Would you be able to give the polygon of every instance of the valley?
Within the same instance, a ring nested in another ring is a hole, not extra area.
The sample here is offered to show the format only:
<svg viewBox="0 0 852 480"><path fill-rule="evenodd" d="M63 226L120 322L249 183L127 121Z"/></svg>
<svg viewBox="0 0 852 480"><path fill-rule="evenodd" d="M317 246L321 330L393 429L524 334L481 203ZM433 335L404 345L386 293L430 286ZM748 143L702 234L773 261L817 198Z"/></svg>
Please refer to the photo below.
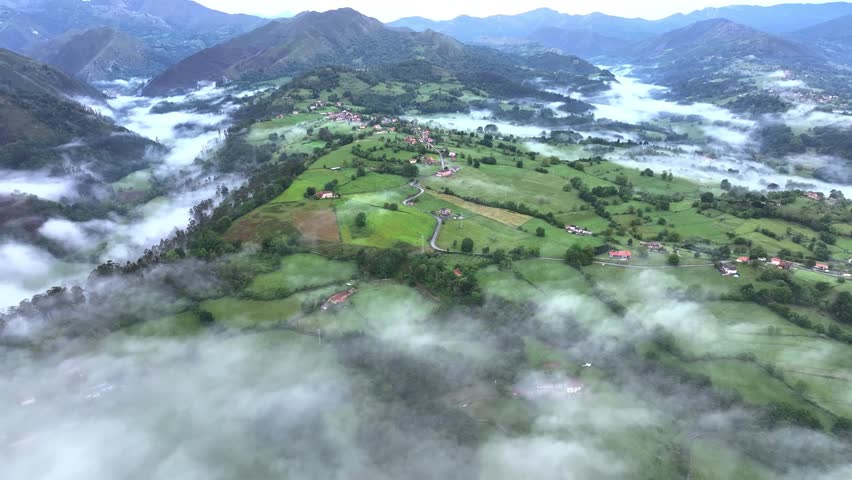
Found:
<svg viewBox="0 0 852 480"><path fill-rule="evenodd" d="M115 59L131 76L104 75L101 62L48 66L0 49L0 127L0 175L0 359L8 375L0 376L0 458L12 478L542 478L840 479L852 469L852 198L847 90L831 86L847 74L835 64L800 64L794 32L843 16L847 4L771 7L799 15L767 26L757 7L692 13L656 21L535 11L528 14L437 22L414 18L386 24L348 8L262 22L256 17L195 13L185 36L197 47L178 56L168 10L157 2L104 2L66 7L90 28L117 28L117 35L96 58L118 58L123 35L139 36L141 63ZM47 18L38 1L0 2L33 20ZM56 28L53 41L67 49L92 40ZM116 24L93 19L107 11L129 14ZM177 12L208 12L194 2L177 2Z"/></svg>

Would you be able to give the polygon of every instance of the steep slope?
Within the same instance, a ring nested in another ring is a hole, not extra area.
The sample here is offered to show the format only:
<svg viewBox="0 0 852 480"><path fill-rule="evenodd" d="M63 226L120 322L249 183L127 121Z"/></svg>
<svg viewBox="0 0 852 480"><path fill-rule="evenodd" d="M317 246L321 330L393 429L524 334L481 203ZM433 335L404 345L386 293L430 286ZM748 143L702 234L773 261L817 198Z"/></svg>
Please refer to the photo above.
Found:
<svg viewBox="0 0 852 480"><path fill-rule="evenodd" d="M789 37L800 42L820 52L833 61L842 62L852 65L852 13L793 33Z"/></svg>
<svg viewBox="0 0 852 480"><path fill-rule="evenodd" d="M44 37L41 33L42 27L33 19L21 12L4 6L0 6L0 48L6 48L15 51L22 51L29 46L42 41Z"/></svg>
<svg viewBox="0 0 852 480"><path fill-rule="evenodd" d="M36 39L30 39L25 42L15 38L0 43L0 47L22 52L32 48L35 42L56 38L72 30L81 31L99 27L108 27L121 31L141 40L171 61L177 61L193 53L231 38L264 24L268 20L244 15L231 15L209 9L189 0L30 0L26 2L6 2L18 15L23 16L39 34Z"/></svg>
<svg viewBox="0 0 852 480"><path fill-rule="evenodd" d="M100 99L101 93L53 68L0 48L0 169L28 170L62 166L65 161L84 162L90 165L92 170L107 178L117 179L136 168L143 159L145 149L155 144L149 140L137 136L105 119L91 109L72 101L69 97L84 96ZM80 140L79 157L63 159L63 152L56 148L75 140Z"/></svg>
<svg viewBox="0 0 852 480"><path fill-rule="evenodd" d="M140 41L126 34L110 28L97 28L78 33L68 34L35 48L35 56L38 60L56 67L70 75L88 82L137 77L148 78L166 69L166 60Z"/></svg>
<svg viewBox="0 0 852 480"><path fill-rule="evenodd" d="M714 19L696 23L638 43L632 47L624 59L636 66L634 71L652 81L670 87L676 100L733 102L735 106L742 97L750 95L762 98L761 103L776 102L780 90L773 79L782 70L786 78L796 80L801 85L819 88L846 101L852 97L847 71L834 65L822 54L801 44L724 19Z"/></svg>
<svg viewBox="0 0 852 480"><path fill-rule="evenodd" d="M201 81L255 80L295 74L323 65L339 65L359 68L400 63L413 60L422 60L442 67L463 70L488 70L508 77L518 73L523 60L487 48L466 46L447 36L431 31L418 33L402 29L388 28L377 20L365 16L351 9L340 9L322 13L308 12L288 20L276 21L225 43L198 53L174 66L152 81L144 90L145 95L160 95L175 89L191 88ZM578 70L579 66L595 68L578 59L571 59L572 65L568 66L553 62L554 70Z"/></svg>
<svg viewBox="0 0 852 480"><path fill-rule="evenodd" d="M714 19L699 22L638 43L631 50L633 57L644 62L661 62L665 64L688 62L702 62L716 59L737 60L752 56L760 61L813 62L822 61L821 56L805 47L781 38L726 19Z"/></svg>

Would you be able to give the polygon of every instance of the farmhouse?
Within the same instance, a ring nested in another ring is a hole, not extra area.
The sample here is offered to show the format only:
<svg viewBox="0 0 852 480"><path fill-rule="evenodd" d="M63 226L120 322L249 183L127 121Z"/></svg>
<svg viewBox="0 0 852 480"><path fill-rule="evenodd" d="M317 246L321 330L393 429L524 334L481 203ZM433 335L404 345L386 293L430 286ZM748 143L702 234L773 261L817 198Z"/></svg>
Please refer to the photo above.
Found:
<svg viewBox="0 0 852 480"><path fill-rule="evenodd" d="M452 216L452 212L451 209L447 208L442 208L442 209L438 211L438 216L442 217L443 218L448 218Z"/></svg>
<svg viewBox="0 0 852 480"><path fill-rule="evenodd" d="M617 251L611 250L609 253L609 258L615 259L626 260L630 260L632 257L632 252L628 251Z"/></svg>
<svg viewBox="0 0 852 480"><path fill-rule="evenodd" d="M356 293L357 293L357 289L351 287L350 289L339 292L335 294L328 298L321 308L322 310L326 310L332 306L340 304L347 300Z"/></svg>
<svg viewBox="0 0 852 480"><path fill-rule="evenodd" d="M316 193L315 198L319 200L328 199L332 199L336 198L336 196L334 192L330 191L321 191Z"/></svg>
<svg viewBox="0 0 852 480"><path fill-rule="evenodd" d="M814 267L815 272L816 271L823 272L829 272L829 265L822 263L816 263Z"/></svg>
<svg viewBox="0 0 852 480"><path fill-rule="evenodd" d="M580 226L574 225L566 225L565 228L566 231L574 235L589 236L593 235L593 232L584 228Z"/></svg>
<svg viewBox="0 0 852 480"><path fill-rule="evenodd" d="M728 264L722 263L719 268L720 273L724 276L738 276L738 271L735 265Z"/></svg>
<svg viewBox="0 0 852 480"><path fill-rule="evenodd" d="M640 244L648 248L649 250L654 251L664 251L666 250L665 246L661 243L657 242L640 242Z"/></svg>
<svg viewBox="0 0 852 480"><path fill-rule="evenodd" d="M436 175L439 177L448 178L446 177L451 177L460 169L456 168L448 168L450 169L438 171Z"/></svg>
<svg viewBox="0 0 852 480"><path fill-rule="evenodd" d="M778 268L787 269L791 268L792 264L789 262L785 261L782 259L775 257L774 257L770 259L770 264L777 266Z"/></svg>
<svg viewBox="0 0 852 480"><path fill-rule="evenodd" d="M740 256L742 257L738 257L736 260L737 263L748 263L750 259L746 256Z"/></svg>
<svg viewBox="0 0 852 480"><path fill-rule="evenodd" d="M453 270L453 274L457 277L462 277L463 275L463 273L461 269L457 268Z"/></svg>
<svg viewBox="0 0 852 480"><path fill-rule="evenodd" d="M515 397L520 396L526 398L535 398L562 395L574 395L582 392L584 388L584 384L578 380L569 379L563 382L549 383L543 383L527 387L522 387L514 389L512 393Z"/></svg>
<svg viewBox="0 0 852 480"><path fill-rule="evenodd" d="M417 141L414 137L409 137L411 136L404 138L404 142L410 145L414 145L418 142Z"/></svg>
<svg viewBox="0 0 852 480"><path fill-rule="evenodd" d="M810 191L804 194L806 195L804 196L812 200L819 201L822 199L822 194L821 194L817 192Z"/></svg>

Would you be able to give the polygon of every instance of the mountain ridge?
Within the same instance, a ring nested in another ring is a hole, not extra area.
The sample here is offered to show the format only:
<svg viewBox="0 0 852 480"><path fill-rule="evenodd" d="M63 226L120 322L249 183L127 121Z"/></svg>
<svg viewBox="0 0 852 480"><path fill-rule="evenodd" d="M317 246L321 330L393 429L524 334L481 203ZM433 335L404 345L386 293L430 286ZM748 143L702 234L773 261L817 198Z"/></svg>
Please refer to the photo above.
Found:
<svg viewBox="0 0 852 480"><path fill-rule="evenodd" d="M58 68L68 74L87 82L110 80L117 78L146 78L158 73L166 68L167 61L138 39L117 30L107 27L101 27L78 32L70 32L58 38L39 45L34 51L36 59Z"/></svg>
<svg viewBox="0 0 852 480"><path fill-rule="evenodd" d="M297 74L316 67L334 65L362 68L406 62L413 60L425 60L445 68L486 70L490 68L518 71L520 67L509 62L507 54L483 47L468 46L449 36L432 31L416 32L387 26L354 10L346 8L324 12L306 12L289 19L275 21L229 41L202 51L173 66L149 83L143 93L150 96L161 95L173 90L191 88L204 81L236 81L266 79Z"/></svg>

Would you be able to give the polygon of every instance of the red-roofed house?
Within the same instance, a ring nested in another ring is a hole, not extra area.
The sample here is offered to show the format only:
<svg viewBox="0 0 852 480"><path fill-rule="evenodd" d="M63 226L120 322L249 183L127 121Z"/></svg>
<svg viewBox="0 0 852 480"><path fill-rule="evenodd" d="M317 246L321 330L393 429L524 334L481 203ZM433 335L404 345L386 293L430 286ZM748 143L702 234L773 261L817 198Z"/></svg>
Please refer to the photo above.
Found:
<svg viewBox="0 0 852 480"><path fill-rule="evenodd" d="M770 259L770 263L773 265L781 267L783 263L783 260L779 258L775 257L774 257Z"/></svg>
<svg viewBox="0 0 852 480"><path fill-rule="evenodd" d="M323 310L327 310L330 306L340 304L344 302L358 291L354 288L350 288L350 289L343 291L337 293L328 298L328 299L322 307Z"/></svg>
<svg viewBox="0 0 852 480"><path fill-rule="evenodd" d="M619 259L624 260L630 260L632 257L632 253L629 251L610 251L609 254L609 258Z"/></svg>
<svg viewBox="0 0 852 480"><path fill-rule="evenodd" d="M330 191L321 191L316 193L315 198L320 200L327 199L334 199L336 196L334 192Z"/></svg>
<svg viewBox="0 0 852 480"><path fill-rule="evenodd" d="M812 200L814 200L818 201L822 199L822 195L820 193L811 191L805 194L806 197Z"/></svg>
<svg viewBox="0 0 852 480"><path fill-rule="evenodd" d="M738 262L736 263L748 263L750 259L749 258L749 257L744 256L742 257L738 257L736 261Z"/></svg>
<svg viewBox="0 0 852 480"><path fill-rule="evenodd" d="M822 272L828 272L829 270L829 265L822 263L816 263L814 267L814 270Z"/></svg>
<svg viewBox="0 0 852 480"><path fill-rule="evenodd" d="M463 273L462 273L461 269L457 268L453 270L454 275L457 277L462 277Z"/></svg>

